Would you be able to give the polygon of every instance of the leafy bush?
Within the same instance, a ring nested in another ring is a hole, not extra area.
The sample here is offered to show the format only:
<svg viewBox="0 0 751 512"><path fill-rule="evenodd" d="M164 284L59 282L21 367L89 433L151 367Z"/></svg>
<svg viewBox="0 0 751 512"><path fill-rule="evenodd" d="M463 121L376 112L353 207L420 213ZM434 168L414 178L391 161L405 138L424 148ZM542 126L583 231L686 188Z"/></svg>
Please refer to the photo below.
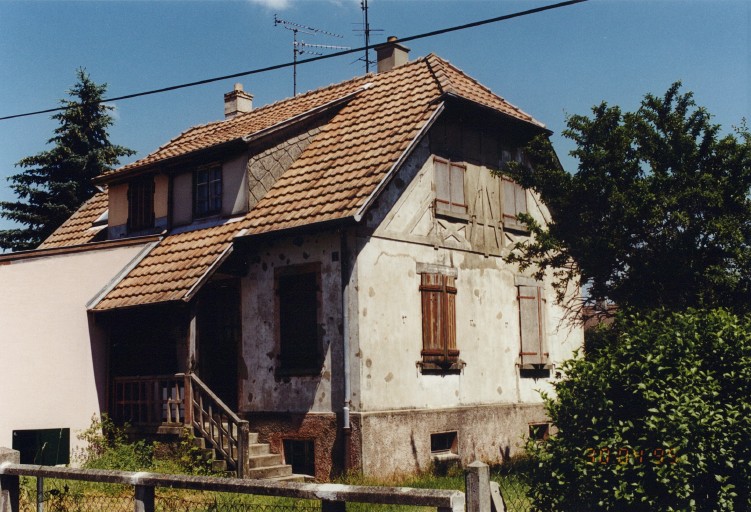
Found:
<svg viewBox="0 0 751 512"><path fill-rule="evenodd" d="M127 434L127 426L118 426L105 414L99 419L95 416L90 427L77 436L87 444L77 455L78 461L82 467L92 469L107 469L129 471L149 471L162 473L208 475L212 474L212 459L194 442L195 438L191 431L185 428L178 441L170 443L148 442L142 439L130 441Z"/></svg>
<svg viewBox="0 0 751 512"><path fill-rule="evenodd" d="M544 442L528 442L528 451L537 461L532 470L531 499L539 510L751 510L751 389L751 317L738 317L724 310L691 310L681 313L659 312L619 319L611 336L602 336L597 349L564 364L565 379L556 384L556 397L545 396L546 408L559 432Z"/></svg>

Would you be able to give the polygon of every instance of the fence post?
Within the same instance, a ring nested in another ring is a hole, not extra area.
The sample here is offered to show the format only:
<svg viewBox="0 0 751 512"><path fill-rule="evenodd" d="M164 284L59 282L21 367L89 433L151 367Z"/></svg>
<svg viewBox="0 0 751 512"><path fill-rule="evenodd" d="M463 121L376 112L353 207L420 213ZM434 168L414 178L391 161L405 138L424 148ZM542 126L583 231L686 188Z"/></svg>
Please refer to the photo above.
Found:
<svg viewBox="0 0 751 512"><path fill-rule="evenodd" d="M483 462L475 461L469 465L466 471L465 480L467 504L467 512L491 512L490 497L489 472L489 466Z"/></svg>
<svg viewBox="0 0 751 512"><path fill-rule="evenodd" d="M135 487L135 512L155 512L155 489L153 486L137 485Z"/></svg>
<svg viewBox="0 0 751 512"><path fill-rule="evenodd" d="M0 475L0 512L19 512L19 493L20 489L19 482L19 477L14 475ZM18 451L0 447L0 466L6 463L15 464L20 464L20 452Z"/></svg>
<svg viewBox="0 0 751 512"><path fill-rule="evenodd" d="M346 502L340 501L336 501L322 500L321 505L321 512L346 512Z"/></svg>

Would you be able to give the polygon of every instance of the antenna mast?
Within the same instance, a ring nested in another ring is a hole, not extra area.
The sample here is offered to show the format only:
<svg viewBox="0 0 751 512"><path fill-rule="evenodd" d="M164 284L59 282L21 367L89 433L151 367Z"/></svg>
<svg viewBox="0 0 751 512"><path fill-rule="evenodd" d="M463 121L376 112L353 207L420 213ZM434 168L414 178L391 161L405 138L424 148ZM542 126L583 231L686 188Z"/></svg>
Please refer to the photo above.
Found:
<svg viewBox="0 0 751 512"><path fill-rule="evenodd" d="M280 19L275 13L274 18L274 26L280 25L284 28L293 32L293 95L297 95L297 56L306 53L316 55L324 55L316 51L306 50L306 48L334 49L339 50L347 50L351 48L342 46L314 44L306 43L302 40L298 41L298 32L308 34L314 36L320 34L332 37L343 38L343 36L312 27L306 26L289 21Z"/></svg>
<svg viewBox="0 0 751 512"><path fill-rule="evenodd" d="M383 29L371 29L369 22L369 13L368 0L361 0L361 9L363 12L364 20L362 29L358 29L357 32L362 31L364 35L365 49L364 57L360 59L365 61L366 73L369 73L369 67L372 62L369 57L370 43L370 38L371 32L383 32Z"/></svg>

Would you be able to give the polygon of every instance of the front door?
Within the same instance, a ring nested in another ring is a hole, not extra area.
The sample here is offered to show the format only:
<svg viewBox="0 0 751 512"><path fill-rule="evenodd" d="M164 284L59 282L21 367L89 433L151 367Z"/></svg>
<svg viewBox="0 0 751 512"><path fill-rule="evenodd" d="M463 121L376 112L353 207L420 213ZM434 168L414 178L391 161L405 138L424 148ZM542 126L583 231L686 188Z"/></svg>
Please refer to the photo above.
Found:
<svg viewBox="0 0 751 512"><path fill-rule="evenodd" d="M197 374L206 385L232 410L237 410L238 400L238 363L241 335L240 287L238 279L227 279L210 283L204 287L199 298L197 321L198 333L198 363Z"/></svg>

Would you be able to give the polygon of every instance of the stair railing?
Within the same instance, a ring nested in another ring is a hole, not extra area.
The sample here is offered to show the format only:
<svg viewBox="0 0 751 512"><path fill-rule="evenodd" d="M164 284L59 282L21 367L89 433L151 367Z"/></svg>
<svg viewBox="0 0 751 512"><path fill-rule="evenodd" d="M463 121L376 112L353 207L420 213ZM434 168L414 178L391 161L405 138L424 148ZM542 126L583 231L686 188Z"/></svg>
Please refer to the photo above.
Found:
<svg viewBox="0 0 751 512"><path fill-rule="evenodd" d="M238 478L243 478L249 468L248 464L249 422L241 419L194 374L177 374L185 379L185 419L186 425L192 425L197 436L203 438L227 463L228 467L236 472Z"/></svg>

